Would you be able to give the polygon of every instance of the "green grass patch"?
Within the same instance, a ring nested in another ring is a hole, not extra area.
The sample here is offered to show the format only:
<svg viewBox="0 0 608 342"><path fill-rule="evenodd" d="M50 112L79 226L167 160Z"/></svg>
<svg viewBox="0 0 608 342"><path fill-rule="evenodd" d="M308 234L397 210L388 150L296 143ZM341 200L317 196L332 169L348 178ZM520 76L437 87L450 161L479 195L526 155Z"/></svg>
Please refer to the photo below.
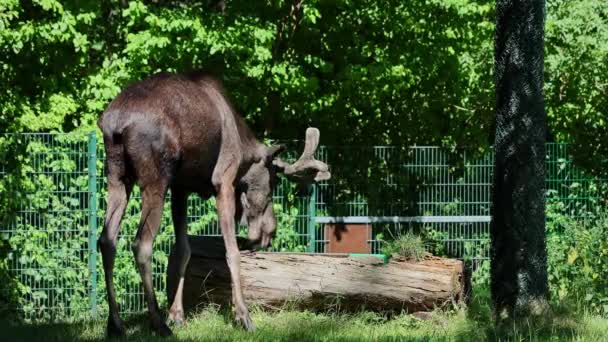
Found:
<svg viewBox="0 0 608 342"><path fill-rule="evenodd" d="M384 241L381 247L381 252L388 256L394 256L403 257L410 260L421 261L427 253L423 239L418 235L409 231L394 237L390 240Z"/></svg>
<svg viewBox="0 0 608 342"><path fill-rule="evenodd" d="M254 309L252 315L258 329L253 333L247 333L232 325L232 315L211 308L205 309L189 318L186 326L173 328L175 336L168 339L162 339L151 335L145 315L131 317L125 321L128 332L127 341L315 341L608 341L608 319L586 313L581 309L563 306L553 307L552 315L495 326L492 320L487 293L482 291L471 302L467 309L459 307L433 312L427 320L420 320L411 315L404 314L389 318L375 313L363 312L357 314L300 312L291 310L268 312ZM105 319L92 321L38 325L13 325L6 321L0 323L3 341L97 341L105 339Z"/></svg>

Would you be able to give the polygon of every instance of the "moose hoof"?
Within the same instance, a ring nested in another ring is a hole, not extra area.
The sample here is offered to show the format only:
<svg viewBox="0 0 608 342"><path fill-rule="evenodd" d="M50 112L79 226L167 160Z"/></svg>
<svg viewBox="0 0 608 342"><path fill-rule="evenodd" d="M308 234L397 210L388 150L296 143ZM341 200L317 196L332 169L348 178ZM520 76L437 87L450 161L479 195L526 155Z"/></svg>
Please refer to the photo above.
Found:
<svg viewBox="0 0 608 342"><path fill-rule="evenodd" d="M168 322L170 324L179 327L185 324L184 314L183 311L177 311L175 312L171 312L169 313Z"/></svg>
<svg viewBox="0 0 608 342"><path fill-rule="evenodd" d="M126 336L126 331L123 326L122 322L120 320L116 321L109 318L107 328L107 333L108 337L122 337Z"/></svg>
<svg viewBox="0 0 608 342"><path fill-rule="evenodd" d="M243 315L237 315L236 320L237 325L243 327L246 331L250 332L254 332L256 328L254 324L249 315L250 314L247 314Z"/></svg>
<svg viewBox="0 0 608 342"><path fill-rule="evenodd" d="M172 332L170 328L164 323L159 323L161 324L155 324L153 328L154 331L158 336L163 337L168 337L172 335Z"/></svg>

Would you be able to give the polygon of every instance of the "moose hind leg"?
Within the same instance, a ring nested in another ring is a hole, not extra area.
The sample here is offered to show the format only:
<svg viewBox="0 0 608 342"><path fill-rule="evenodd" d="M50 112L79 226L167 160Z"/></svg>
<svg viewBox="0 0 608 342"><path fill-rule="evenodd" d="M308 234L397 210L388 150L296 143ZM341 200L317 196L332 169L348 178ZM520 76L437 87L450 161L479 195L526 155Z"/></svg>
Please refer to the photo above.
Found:
<svg viewBox="0 0 608 342"><path fill-rule="evenodd" d="M172 280L177 284L176 290L174 294L169 294L174 298L168 298L172 303L169 312L169 321L173 321L176 325L180 325L184 322L183 293L184 279L186 268L190 258L191 252L189 243L187 239L187 225L186 221L187 207L187 195L180 191L172 189L172 216L174 227L176 241L173 249L176 253L177 273L171 276L177 278Z"/></svg>
<svg viewBox="0 0 608 342"><path fill-rule="evenodd" d="M122 321L119 316L119 310L116 300L116 296L113 284L113 273L118 235L120 227L120 223L128 202L132 188L132 184L123 182L116 177L108 176L108 195L106 216L103 230L98 241L98 245L102 255L108 303L109 305L109 314L107 328L107 334L110 336L124 336L125 332Z"/></svg>
<svg viewBox="0 0 608 342"><path fill-rule="evenodd" d="M142 190L142 215L139 227L134 241L132 247L136 262L143 282L144 294L148 308L152 328L159 336L170 336L172 333L165 323L161 316L153 285L151 264L153 241L159 229L162 216L166 186L165 182L155 182L147 185Z"/></svg>

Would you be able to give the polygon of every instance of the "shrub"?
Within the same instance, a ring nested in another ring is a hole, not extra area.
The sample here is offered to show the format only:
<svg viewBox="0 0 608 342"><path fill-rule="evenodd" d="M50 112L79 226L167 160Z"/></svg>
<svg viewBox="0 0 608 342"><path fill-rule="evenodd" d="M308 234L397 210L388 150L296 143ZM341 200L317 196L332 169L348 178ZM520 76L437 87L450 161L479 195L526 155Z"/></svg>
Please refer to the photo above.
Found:
<svg viewBox="0 0 608 342"><path fill-rule="evenodd" d="M547 206L547 234L548 272L551 295L554 301L572 300L584 303L585 307L596 313L608 314L608 210L600 209L581 218L577 218L565 213L565 204L561 202L549 202Z"/></svg>

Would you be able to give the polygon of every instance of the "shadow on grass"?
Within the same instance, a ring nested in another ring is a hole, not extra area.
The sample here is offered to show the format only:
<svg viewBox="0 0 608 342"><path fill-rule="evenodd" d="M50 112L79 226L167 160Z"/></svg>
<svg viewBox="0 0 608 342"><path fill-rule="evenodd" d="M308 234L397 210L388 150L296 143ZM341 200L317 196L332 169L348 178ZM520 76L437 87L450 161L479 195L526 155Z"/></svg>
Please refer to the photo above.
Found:
<svg viewBox="0 0 608 342"><path fill-rule="evenodd" d="M265 315L256 332L251 333L245 331L233 324L233 315L227 310L218 311L210 310L190 318L190 322L186 326L180 327L171 326L175 336L168 338L163 338L153 335L146 314L125 317L124 323L128 335L124 338L118 338L106 339L106 323L104 319L67 323L29 324L15 324L4 321L0 323L0 331L2 331L1 341L42 341L46 342L59 341L185 341L317 341L324 336L332 335L336 328L332 322L325 320L317 321L312 324L304 322L297 322L297 314L289 315L279 318L280 322L274 322L278 327L273 327L272 316ZM336 338L334 340L353 340Z"/></svg>
<svg viewBox="0 0 608 342"><path fill-rule="evenodd" d="M83 340L82 335L83 329L91 329L88 323L61 323L39 324L22 324L16 325L5 321L0 324L0 328L2 332L2 338L6 341L76 341ZM84 339L91 341L96 339Z"/></svg>
<svg viewBox="0 0 608 342"><path fill-rule="evenodd" d="M555 340L602 341L608 334L608 320L599 317L580 314L582 306L570 305L555 306L551 315L496 326L492 320L489 292L478 288L466 310L457 308L447 309L433 313L428 320L422 321L408 315L390 317L370 312L362 312L353 314L304 312L287 309L271 313L253 309L253 318L258 328L252 334L234 326L232 313L228 310L205 308L189 318L186 326L172 328L176 336L166 339L156 337L151 333L146 315L131 316L125 319L127 338L120 340L137 341L415 341L540 341ZM105 321L104 317L94 321L85 322L30 325L12 325L6 322L0 322L0 328L3 333L0 340L15 341L105 341Z"/></svg>
<svg viewBox="0 0 608 342"><path fill-rule="evenodd" d="M533 316L529 318L514 320L496 324L492 318L491 300L489 290L483 288L477 290L470 302L466 313L467 321L471 326L455 336L456 340L465 341L482 338L487 341L502 341L523 340L528 341L571 340L577 337L585 338L587 333L586 314L576 314L582 311L577 305L565 304L551 306L551 312L543 316Z"/></svg>

